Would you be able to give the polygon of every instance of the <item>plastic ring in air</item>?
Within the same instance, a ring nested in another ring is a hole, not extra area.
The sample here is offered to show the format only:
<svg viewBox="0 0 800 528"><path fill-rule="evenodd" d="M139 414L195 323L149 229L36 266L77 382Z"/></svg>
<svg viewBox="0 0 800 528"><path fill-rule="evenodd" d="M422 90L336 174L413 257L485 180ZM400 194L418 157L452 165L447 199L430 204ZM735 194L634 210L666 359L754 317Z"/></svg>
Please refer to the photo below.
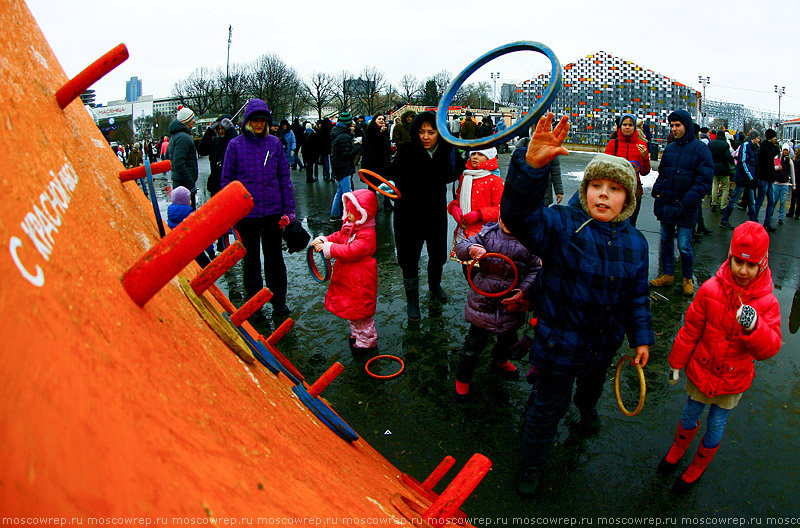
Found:
<svg viewBox="0 0 800 528"><path fill-rule="evenodd" d="M503 45L488 52L469 65L451 81L440 101L437 110L436 120L439 136L448 143L463 149L485 148L502 144L514 137L526 134L528 128L538 120L553 103L560 89L562 82L562 73L560 63L552 50L548 47L540 43L532 41L517 41ZM544 55L550 60L552 66L549 83L544 93L535 107L529 110L528 115L504 131L487 137L469 140L457 138L451 134L447 125L447 111L457 91L472 74L484 65L499 57L517 51L535 51Z"/></svg>

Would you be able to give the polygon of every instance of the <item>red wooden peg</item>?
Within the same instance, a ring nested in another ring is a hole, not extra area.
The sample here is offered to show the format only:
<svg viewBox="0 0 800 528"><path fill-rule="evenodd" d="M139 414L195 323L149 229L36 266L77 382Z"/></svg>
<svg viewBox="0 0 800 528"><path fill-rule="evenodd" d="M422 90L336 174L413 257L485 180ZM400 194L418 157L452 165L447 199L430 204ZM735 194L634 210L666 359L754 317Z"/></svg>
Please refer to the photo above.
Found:
<svg viewBox="0 0 800 528"><path fill-rule="evenodd" d="M56 93L56 99L61 109L66 108L71 102L77 98L92 85L123 62L128 59L129 55L127 48L124 44L119 44L94 62L76 76L63 85Z"/></svg>
<svg viewBox="0 0 800 528"><path fill-rule="evenodd" d="M423 515L424 520L433 526L441 526L450 520L488 472L491 467L491 461L483 455L475 453L442 493Z"/></svg>
<svg viewBox="0 0 800 528"><path fill-rule="evenodd" d="M235 327L240 327L243 323L246 320L258 310L260 310L263 305L272 298L273 294L268 288L264 288L251 298L240 308L230 316L231 322Z"/></svg>
<svg viewBox="0 0 800 528"><path fill-rule="evenodd" d="M317 398L321 393L344 369L343 364L336 362L307 390L308 394L313 398Z"/></svg>
<svg viewBox="0 0 800 528"><path fill-rule="evenodd" d="M195 278L190 281L190 285L195 294L200 296L246 254L246 250L241 242L237 241L229 246L223 251L200 272Z"/></svg>
<svg viewBox="0 0 800 528"><path fill-rule="evenodd" d="M125 182L143 178L146 177L146 169L144 165L125 170L119 172L119 178L121 182ZM160 174L171 170L171 160L167 160L159 162L150 165L151 174Z"/></svg>
<svg viewBox="0 0 800 528"><path fill-rule="evenodd" d="M442 461L421 484L422 488L427 491L432 491L436 485L452 467L455 463L454 457L447 455Z"/></svg>
<svg viewBox="0 0 800 528"><path fill-rule="evenodd" d="M252 197L241 182L235 181L225 187L162 239L124 273L122 279L123 288L137 305L142 306L198 255L225 233L251 210L254 204Z"/></svg>

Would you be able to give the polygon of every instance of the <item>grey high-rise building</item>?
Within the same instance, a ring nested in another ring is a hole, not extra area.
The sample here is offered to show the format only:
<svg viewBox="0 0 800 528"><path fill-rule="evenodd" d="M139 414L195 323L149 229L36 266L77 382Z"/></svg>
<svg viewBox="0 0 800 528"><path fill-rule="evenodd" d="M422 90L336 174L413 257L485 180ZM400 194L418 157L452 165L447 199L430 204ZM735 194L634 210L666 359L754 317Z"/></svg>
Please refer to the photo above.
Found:
<svg viewBox="0 0 800 528"><path fill-rule="evenodd" d="M134 76L128 81L126 81L126 102L136 102L138 98L142 95L142 81L138 77Z"/></svg>

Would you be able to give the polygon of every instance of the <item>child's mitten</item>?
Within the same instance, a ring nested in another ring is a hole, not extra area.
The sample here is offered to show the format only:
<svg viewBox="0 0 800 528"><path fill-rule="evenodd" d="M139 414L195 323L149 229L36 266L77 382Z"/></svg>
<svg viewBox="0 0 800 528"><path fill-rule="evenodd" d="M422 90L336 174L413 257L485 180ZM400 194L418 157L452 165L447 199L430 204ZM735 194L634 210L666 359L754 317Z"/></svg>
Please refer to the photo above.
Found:
<svg viewBox="0 0 800 528"><path fill-rule="evenodd" d="M670 371L668 375L668 383L673 386L677 384L679 379L679 374L680 370L678 369L670 368Z"/></svg>
<svg viewBox="0 0 800 528"><path fill-rule="evenodd" d="M514 290L516 293L502 300L501 299L501 304L505 305L507 310L510 312L526 312L529 308L529 302L523 299L523 292L520 290Z"/></svg>
<svg viewBox="0 0 800 528"><path fill-rule="evenodd" d="M486 253L486 249L481 245L477 244L474 244L469 247L469 254L471 258L475 259L479 258Z"/></svg>
<svg viewBox="0 0 800 528"><path fill-rule="evenodd" d="M450 213L453 217L457 224L461 224L462 218L462 209L457 205L452 205L450 208Z"/></svg>
<svg viewBox="0 0 800 528"><path fill-rule="evenodd" d="M480 222L482 218L480 211L471 211L463 215L462 219L463 223L468 225Z"/></svg>
<svg viewBox="0 0 800 528"><path fill-rule="evenodd" d="M393 187L394 183L392 180L388 180L389 185L388 183L381 183L378 187L378 189L386 193L394 193L394 190L390 187L390 183Z"/></svg>
<svg viewBox="0 0 800 528"><path fill-rule="evenodd" d="M743 326L746 331L751 331L755 328L757 321L757 314L754 308L749 305L744 304L737 310L736 315L737 321Z"/></svg>

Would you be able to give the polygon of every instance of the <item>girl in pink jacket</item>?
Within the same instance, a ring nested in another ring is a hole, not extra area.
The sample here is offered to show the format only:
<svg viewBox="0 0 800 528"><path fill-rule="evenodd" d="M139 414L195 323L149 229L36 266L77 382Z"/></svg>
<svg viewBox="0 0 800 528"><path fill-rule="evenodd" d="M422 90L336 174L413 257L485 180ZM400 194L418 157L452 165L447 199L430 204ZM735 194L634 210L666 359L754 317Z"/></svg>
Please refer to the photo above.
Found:
<svg viewBox="0 0 800 528"><path fill-rule="evenodd" d="M377 333L374 322L377 294L377 265L374 255L376 250L375 215L378 207L374 192L365 188L343 194L342 198L344 209L342 230L327 236L319 236L311 242L316 252L322 252L327 259L335 258L325 302L325 308L335 315L349 320L351 329L350 348L354 353L373 351L377 346Z"/></svg>
<svg viewBox="0 0 800 528"><path fill-rule="evenodd" d="M702 284L688 309L669 356L671 371L670 384L677 384L680 369L686 369L688 399L680 420L674 442L658 468L661 473L671 473L686 452L699 428L699 418L706 406L710 405L706 432L700 443L697 453L685 472L675 481L674 492L685 493L694 486L713 458L719 446L729 411L738 405L743 393L750 387L754 376L754 362L775 356L781 345L780 311L777 299L772 292L773 286L768 260L769 237L764 227L757 222L749 221L738 226L734 231L728 258L713 277Z"/></svg>

